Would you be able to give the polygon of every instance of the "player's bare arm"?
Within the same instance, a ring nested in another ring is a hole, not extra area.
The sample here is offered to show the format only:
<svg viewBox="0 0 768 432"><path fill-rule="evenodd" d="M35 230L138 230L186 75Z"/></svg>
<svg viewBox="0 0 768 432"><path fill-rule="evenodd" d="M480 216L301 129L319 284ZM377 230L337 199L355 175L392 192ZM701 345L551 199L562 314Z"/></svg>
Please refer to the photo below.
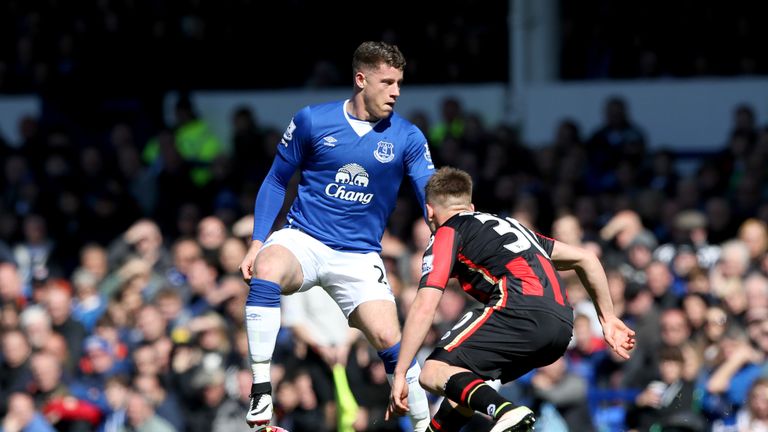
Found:
<svg viewBox="0 0 768 432"><path fill-rule="evenodd" d="M386 415L387 419L394 414L403 415L409 410L407 401L408 389L405 376L407 371L421 346L433 322L435 313L443 293L441 289L429 287L419 289L405 321L398 360L394 373L394 379L391 391L390 400Z"/></svg>
<svg viewBox="0 0 768 432"><path fill-rule="evenodd" d="M627 327L615 314L612 300L610 296L607 279L602 265L596 255L588 250L561 242L555 241L551 256L553 262L558 270L575 270L581 282L587 290L597 311L603 329L604 337L609 346L622 358L629 359L629 351L633 349L635 344L635 332Z"/></svg>

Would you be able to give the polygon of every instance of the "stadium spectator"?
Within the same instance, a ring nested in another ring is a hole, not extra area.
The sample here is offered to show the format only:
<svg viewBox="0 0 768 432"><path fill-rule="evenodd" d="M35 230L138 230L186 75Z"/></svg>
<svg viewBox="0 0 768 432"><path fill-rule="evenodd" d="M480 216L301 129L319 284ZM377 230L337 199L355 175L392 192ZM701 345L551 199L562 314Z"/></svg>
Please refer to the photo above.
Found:
<svg viewBox="0 0 768 432"><path fill-rule="evenodd" d="M680 298L678 293L673 292L673 275L668 265L659 261L650 261L645 268L645 272L647 287L654 296L654 300L661 311L678 307ZM650 259L652 251L648 250L648 258Z"/></svg>
<svg viewBox="0 0 768 432"><path fill-rule="evenodd" d="M73 432L89 430L100 422L101 413L97 407L92 404L76 398L70 392L68 384L64 382L63 371L59 361L51 353L34 353L31 359L32 378L25 389L34 399L36 408L49 418L54 419L53 424L57 431Z"/></svg>
<svg viewBox="0 0 768 432"><path fill-rule="evenodd" d="M98 278L91 272L82 268L78 268L71 276L75 297L72 303L72 318L76 321L83 325L87 333L91 333L97 321L106 310L107 303L105 299L98 290Z"/></svg>
<svg viewBox="0 0 768 432"><path fill-rule="evenodd" d="M614 168L622 159L637 165L641 162L646 149L645 133L635 124L630 115L626 100L619 96L611 96L605 101L603 114L604 118L603 123L597 130L593 132L587 143L587 152L590 163L588 174L592 177L588 186L593 190L599 190L614 187L618 179L613 176Z"/></svg>
<svg viewBox="0 0 768 432"><path fill-rule="evenodd" d="M27 292L25 294L23 282L17 267L13 262L4 261L0 263L0 303L20 307L26 304L27 300Z"/></svg>
<svg viewBox="0 0 768 432"><path fill-rule="evenodd" d="M250 370L244 369L237 369L233 372L228 372L226 379L227 398L217 408L216 415L213 421L212 432L225 432L234 430L242 426L242 412L247 409L250 398L250 390L252 378Z"/></svg>
<svg viewBox="0 0 768 432"><path fill-rule="evenodd" d="M684 376L685 362L683 354L679 347L670 346L662 348L659 354L659 361L656 379L649 383L635 399L636 405L628 411L627 426L634 431L643 431L666 427L677 418L687 417L689 423L688 427L694 430L703 431L704 423L696 411L694 392L694 382Z"/></svg>
<svg viewBox="0 0 768 432"><path fill-rule="evenodd" d="M101 424L99 426L99 432L116 432L122 427L125 422L125 407L127 398L129 391L129 381L126 376L116 375L111 377L106 381L105 388L105 396L109 407L105 414Z"/></svg>
<svg viewBox="0 0 768 432"><path fill-rule="evenodd" d="M96 243L90 243L83 245L79 253L79 267L89 272L96 278L99 285L99 289L102 290L101 285L105 278L109 272L108 259L107 250L102 246Z"/></svg>
<svg viewBox="0 0 768 432"><path fill-rule="evenodd" d="M10 394L7 400L8 404L8 410L0 424L0 431L5 432L52 432L57 431L52 426L39 411L35 409L34 402L30 395L20 392L15 392Z"/></svg>
<svg viewBox="0 0 768 432"><path fill-rule="evenodd" d="M693 210L684 210L677 213L674 217L674 221L672 235L672 241L659 246L654 253L655 258L668 263L672 262L676 254L678 249L693 248L700 266L707 268L713 265L718 259L720 254L720 250L719 246L709 244L708 239L707 218L703 213Z"/></svg>
<svg viewBox="0 0 768 432"><path fill-rule="evenodd" d="M246 254L247 248L246 244L239 238L228 236L220 246L217 260L222 276L230 275L240 275L239 269L239 265Z"/></svg>
<svg viewBox="0 0 768 432"><path fill-rule="evenodd" d="M595 334L592 329L591 318L587 315L576 313L574 320L573 337L572 342L565 354L569 371L583 378L588 385L592 387L597 387L597 382L596 375L598 366L608 354L606 351L606 346L602 338Z"/></svg>
<svg viewBox="0 0 768 432"><path fill-rule="evenodd" d="M562 418L569 430L589 432L597 430L594 425L590 414L587 397L588 384L585 378L569 371L565 358L560 358L551 364L537 369L531 380L534 399L534 406L540 407L547 403L555 407L558 413ZM540 413L540 408L533 411ZM541 419L541 415L537 416Z"/></svg>
<svg viewBox="0 0 768 432"><path fill-rule="evenodd" d="M114 269L126 263L132 258L138 258L151 268L154 273L163 274L170 265L170 256L164 245L163 235L157 223L150 219L145 218L135 222L119 237L112 242L109 247L109 267Z"/></svg>
<svg viewBox="0 0 768 432"><path fill-rule="evenodd" d="M124 426L118 429L118 432L176 432L176 430L171 424L161 417L156 414L155 409L149 397L135 391L130 391L127 396L125 416L126 420Z"/></svg>
<svg viewBox="0 0 768 432"><path fill-rule="evenodd" d="M725 424L732 424L736 413L746 402L749 389L754 381L758 378L762 370L761 365L765 358L765 354L751 346L746 335L743 330L737 327L731 327L724 335L717 345L717 351L713 366L705 369L699 378L697 386L702 393L701 405L702 413L711 421L721 421Z"/></svg>
<svg viewBox="0 0 768 432"><path fill-rule="evenodd" d="M640 388L650 380L649 374L652 373L652 367L659 342L661 331L660 317L661 313L655 304L651 292L644 286L628 285L625 294L626 306L622 319L636 331L637 347L630 360L622 366L622 385L628 388Z"/></svg>
<svg viewBox="0 0 768 432"><path fill-rule="evenodd" d="M689 292L682 297L680 303L680 307L684 312L688 323L691 329L691 340L695 343L703 337L704 327L706 324L706 314L708 307L709 298L697 292Z"/></svg>
<svg viewBox="0 0 768 432"><path fill-rule="evenodd" d="M744 407L737 413L736 426L738 432L763 432L768 431L768 379L764 378L759 378L753 383L749 391L748 399Z"/></svg>
<svg viewBox="0 0 768 432"><path fill-rule="evenodd" d="M27 338L33 350L42 350L47 340L53 332L51 319L44 307L39 305L34 305L28 307L23 310L19 318L20 327Z"/></svg>
<svg viewBox="0 0 768 432"><path fill-rule="evenodd" d="M30 358L32 354L32 350L25 336L20 330L14 329L9 329L2 332L0 339L0 374L0 414L5 413L8 408L8 401L12 392L23 390L25 384L30 378Z"/></svg>
<svg viewBox="0 0 768 432"><path fill-rule="evenodd" d="M24 240L13 246L14 260L18 266L23 283L28 286L32 285L35 280L44 280L50 277L62 277L63 270L61 266L60 259L57 255L55 242L50 236L45 218L37 214L29 214L23 218L23 228Z"/></svg>
<svg viewBox="0 0 768 432"><path fill-rule="evenodd" d="M738 232L738 238L744 242L747 246L749 251L750 261L749 270L759 270L761 262L768 252L768 226L766 222L754 218L750 218L741 223Z"/></svg>
<svg viewBox="0 0 768 432"><path fill-rule="evenodd" d="M223 146L219 138L214 135L204 118L200 117L191 99L187 96L180 96L175 105L175 121L173 134L176 148L183 160L190 164L189 176L193 183L199 187L203 187L209 183L213 177L211 166L215 159L223 153ZM161 154L159 139L153 139L145 145L143 152L143 159L149 163L156 160Z"/></svg>
<svg viewBox="0 0 768 432"><path fill-rule="evenodd" d="M118 374L127 373L127 369L124 364L120 363L116 357L114 349L107 340L99 336L90 336L84 341L83 356L80 360L77 374L70 384L70 390L73 396L91 403L96 406L104 413L110 410L106 394L106 384L109 378Z"/></svg>

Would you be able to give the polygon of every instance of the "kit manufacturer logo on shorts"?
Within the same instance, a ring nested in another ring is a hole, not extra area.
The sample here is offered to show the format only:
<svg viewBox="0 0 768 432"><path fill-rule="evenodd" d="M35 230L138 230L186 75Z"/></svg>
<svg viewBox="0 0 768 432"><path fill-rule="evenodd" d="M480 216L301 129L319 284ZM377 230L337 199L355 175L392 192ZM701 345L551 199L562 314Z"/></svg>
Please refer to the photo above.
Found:
<svg viewBox="0 0 768 432"><path fill-rule="evenodd" d="M382 141L377 142L377 147L373 154L377 160L382 163L387 163L393 160L395 156L394 153L394 147L393 143Z"/></svg>
<svg viewBox="0 0 768 432"><path fill-rule="evenodd" d="M354 163L349 163L338 169L333 183L329 183L325 189L326 195L347 201L358 202L363 204L367 204L371 202L373 194L364 192L359 189L368 187L369 181L369 175L361 165Z"/></svg>

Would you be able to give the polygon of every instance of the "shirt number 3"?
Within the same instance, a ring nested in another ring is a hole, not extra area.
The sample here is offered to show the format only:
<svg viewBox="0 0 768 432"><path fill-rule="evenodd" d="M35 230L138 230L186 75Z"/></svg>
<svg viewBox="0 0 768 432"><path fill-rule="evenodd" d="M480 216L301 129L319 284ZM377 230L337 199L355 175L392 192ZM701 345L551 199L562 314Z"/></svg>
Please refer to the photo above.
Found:
<svg viewBox="0 0 768 432"><path fill-rule="evenodd" d="M510 233L515 234L516 240L510 243L505 244L504 247L514 253L519 253L528 249L533 245L546 257L550 258L546 252L533 237L529 230L521 225L517 220L510 218L503 219L486 213L478 213L473 216L483 223L490 221L495 221L498 223L493 228L500 236Z"/></svg>

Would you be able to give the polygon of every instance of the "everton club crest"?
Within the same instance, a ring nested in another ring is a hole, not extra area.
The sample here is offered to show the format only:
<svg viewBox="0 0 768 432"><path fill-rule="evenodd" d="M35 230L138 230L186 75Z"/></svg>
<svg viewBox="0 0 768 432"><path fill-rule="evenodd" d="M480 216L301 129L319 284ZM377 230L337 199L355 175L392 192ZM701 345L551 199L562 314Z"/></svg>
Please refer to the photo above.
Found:
<svg viewBox="0 0 768 432"><path fill-rule="evenodd" d="M376 150L374 151L374 155L377 160L382 163L387 163L393 160L395 156L393 148L393 144L388 142L383 141L379 141Z"/></svg>

